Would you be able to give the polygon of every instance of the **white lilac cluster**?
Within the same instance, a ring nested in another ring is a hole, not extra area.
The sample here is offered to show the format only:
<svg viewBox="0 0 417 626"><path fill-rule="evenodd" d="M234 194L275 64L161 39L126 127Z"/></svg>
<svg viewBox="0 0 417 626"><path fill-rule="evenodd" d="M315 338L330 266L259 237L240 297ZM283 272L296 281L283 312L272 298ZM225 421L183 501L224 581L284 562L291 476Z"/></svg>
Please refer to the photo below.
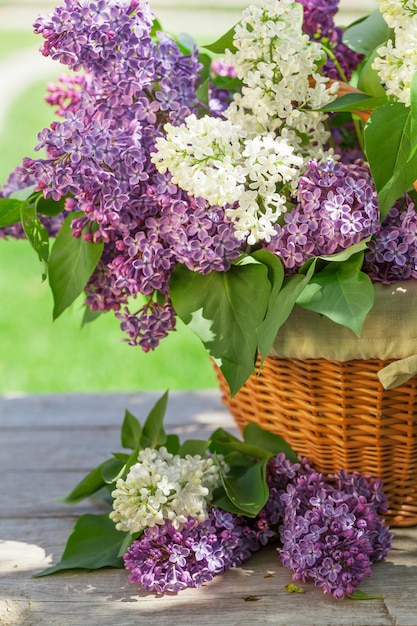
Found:
<svg viewBox="0 0 417 626"><path fill-rule="evenodd" d="M323 123L327 116L317 111L336 97L338 82L331 83L319 73L318 69L325 60L320 43L312 41L302 30L303 18L303 8L301 4L288 0L267 0L260 6L251 5L243 12L242 19L236 27L234 39L235 53L227 52L226 61L235 68L237 75L243 82L241 93L235 95L234 100L225 114L228 119L240 124L254 133L265 132L277 132L291 144L305 158L312 156L320 159L328 154L324 147L330 136Z"/></svg>
<svg viewBox="0 0 417 626"><path fill-rule="evenodd" d="M378 49L378 55L374 61L372 66L378 73L380 79L383 84L388 95L395 96L408 107L410 103L410 92L411 82L417 66L417 0L380 0L380 10L387 24L394 32L393 38L388 40L385 45Z"/></svg>
<svg viewBox="0 0 417 626"><path fill-rule="evenodd" d="M219 471L211 458L203 458L199 455L182 457L169 453L164 446L158 449L145 448L138 454L138 462L130 468L126 479L118 479L112 494L114 501L110 517L118 530L133 533L170 521L174 528L180 529L190 515L199 522L207 520L207 509L213 491L220 483Z"/></svg>
<svg viewBox="0 0 417 626"><path fill-rule="evenodd" d="M152 158L160 173L170 172L173 183L194 196L204 198L213 206L226 207L226 214L234 224L235 234L238 239L247 239L248 244L253 245L259 240L269 241L274 234L274 225L279 217L286 209L286 197L283 191L286 185L298 179L303 160L285 140L267 133L251 137L244 128L227 120L205 116L200 119L191 114L181 126L165 125L166 136L156 139L156 152Z"/></svg>
<svg viewBox="0 0 417 626"><path fill-rule="evenodd" d="M312 155L319 160L329 154L324 147L330 136L323 123L325 115L313 110L324 106L336 95L337 83L327 85L328 80L318 73L317 67L323 60L321 47L302 32L303 13L301 5L287 0L267 0L262 7L251 6L243 12L242 19L236 27L234 41L235 53L228 52L226 62L234 67L243 84L242 89L224 113L225 119L206 117L199 119L192 115L178 128L168 123L164 128L166 135L156 140L156 151L152 159L160 173L171 172L172 182L193 196L204 198L213 206L226 207L226 215L232 221L236 238L247 241L248 245L254 245L259 241L269 242L275 233L275 226L281 214L286 211L286 194L294 191L305 164Z"/></svg>

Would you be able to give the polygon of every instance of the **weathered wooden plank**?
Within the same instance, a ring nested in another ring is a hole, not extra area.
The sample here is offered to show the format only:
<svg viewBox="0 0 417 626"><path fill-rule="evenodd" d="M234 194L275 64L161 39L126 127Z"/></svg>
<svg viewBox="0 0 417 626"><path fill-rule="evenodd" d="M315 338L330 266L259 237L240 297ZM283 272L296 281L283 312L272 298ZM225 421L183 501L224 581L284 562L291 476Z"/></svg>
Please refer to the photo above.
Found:
<svg viewBox="0 0 417 626"><path fill-rule="evenodd" d="M417 625L415 590L417 584L417 559L404 548L402 531L398 531L399 539L388 561L374 565L373 576L362 583L361 588L369 593L385 594L385 601L377 600L368 602L336 601L324 595L311 584L304 585L306 594L287 594L284 588L291 579L290 572L281 566L274 548L270 546L256 554L240 568L226 573L201 589L187 590L178 595L159 598L137 589L129 583L125 572L112 570L88 573L71 572L34 580L31 575L57 561L69 531L74 522L73 518L21 520L17 531L14 520L2 522L0 535L5 539L0 544L1 562L0 567L9 602L0 606L14 612L21 619L10 624L57 626L61 622L53 621L61 616L63 626L78 626L82 615L88 616L88 625L97 625L114 613L127 624L145 624L152 613L152 624L164 625L168 622L180 626L195 623L195 610L204 616L204 624L294 624L298 626L327 625L336 626L379 626L392 625L413 626ZM408 530L408 540L417 539L417 529ZM404 565L398 564L402 557Z"/></svg>
<svg viewBox="0 0 417 626"><path fill-rule="evenodd" d="M389 626L393 623L382 600L367 603L367 617L364 623L363 604L350 601L337 602L309 584L305 585L306 594L287 594L285 586L290 580L290 573L279 564L275 551L270 547L257 554L242 567L230 571L199 589L186 590L175 596L158 597L137 589L128 582L126 573L122 570L110 570L88 573L65 573L47 578L33 579L28 576L36 567L36 553L41 567L45 566L44 553L32 545L30 571L21 569L13 575L14 582L7 595L9 601L0 605L16 615L20 621L8 622L12 624L44 626L78 626L81 622L89 625L113 624L112 618L125 624L152 624L164 626L168 623L180 626L195 625L199 614L205 625L270 624L295 624L299 626L328 625ZM313 602L315 607L313 620L311 610Z"/></svg>
<svg viewBox="0 0 417 626"><path fill-rule="evenodd" d="M100 426L117 426L122 423L126 408L142 421L155 403L161 397L163 392L145 392L147 393L87 394L60 394L12 397L0 397L0 430L13 428L42 429L52 426L70 428ZM220 393L216 390L206 390L199 392L170 392L165 422L167 426L191 426L200 425L214 428L218 426L233 427L233 420L220 401Z"/></svg>
<svg viewBox="0 0 417 626"><path fill-rule="evenodd" d="M13 470L17 465L20 469L31 470L61 470L75 468L88 471L111 456L113 452L122 451L120 436L122 421L114 426L69 426L64 422L59 426L32 429L22 432L21 428L5 429L0 429L1 442L0 447L0 470ZM176 433L183 440L188 438L199 439L208 439L214 429L210 424L197 424L182 425L167 425L166 431L170 433ZM237 433L234 428L229 428L229 432Z"/></svg>
<svg viewBox="0 0 417 626"><path fill-rule="evenodd" d="M68 493L85 475L85 471L70 470L62 472L32 472L30 481L26 471L15 471L8 480L2 495L2 505L0 509L0 524L3 519L47 517L55 518L70 515L77 515L89 512L90 513L103 512L100 503L87 500L75 506L70 506L60 503L59 499Z"/></svg>

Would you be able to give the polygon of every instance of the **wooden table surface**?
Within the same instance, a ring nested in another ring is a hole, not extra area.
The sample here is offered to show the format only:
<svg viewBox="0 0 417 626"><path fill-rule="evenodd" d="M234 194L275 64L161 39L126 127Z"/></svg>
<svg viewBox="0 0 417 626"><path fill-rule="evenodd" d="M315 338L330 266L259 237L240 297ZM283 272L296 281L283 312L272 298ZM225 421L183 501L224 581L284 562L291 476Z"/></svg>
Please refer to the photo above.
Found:
<svg viewBox="0 0 417 626"><path fill-rule="evenodd" d="M394 529L395 541L387 561L374 565L373 576L362 583L361 589L369 593L385 594L385 599L363 601L335 600L311 585L304 585L306 594L288 594L284 588L291 580L290 572L281 566L273 547L266 547L239 568L230 571L199 589L188 589L175 596L156 597L131 585L124 570L104 570L92 573L72 572L36 579L31 576L59 560L69 533L78 515L87 512L103 512L89 500L71 508L56 501L68 491L93 467L108 457L109 453L120 450L119 434L126 407L142 421L160 394L150 393L124 394L33 396L0 398L0 469L2 474L0 520L0 625L5 626L137 626L183 626L199 624L203 626L256 626L265 624L299 626L417 626L417 528ZM217 426L233 429L232 420L222 406L216 390L192 393L171 393L166 420L167 431L177 433L183 438L206 436Z"/></svg>

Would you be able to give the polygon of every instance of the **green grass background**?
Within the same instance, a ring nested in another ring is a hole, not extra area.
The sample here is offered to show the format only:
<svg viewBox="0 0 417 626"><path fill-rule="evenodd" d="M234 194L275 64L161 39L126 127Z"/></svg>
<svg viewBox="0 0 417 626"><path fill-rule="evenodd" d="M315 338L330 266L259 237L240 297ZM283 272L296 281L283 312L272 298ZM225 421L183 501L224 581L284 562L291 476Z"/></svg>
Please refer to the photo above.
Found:
<svg viewBox="0 0 417 626"><path fill-rule="evenodd" d="M206 353L192 333L182 326L161 343L157 350L146 354L136 347L129 346L125 343L116 318L111 313L103 315L91 324L81 328L81 301L77 302L56 321L52 323L52 298L47 285L41 283L40 267L36 257L25 241L0 240L0 394L74 392L126 391L206 388L216 386L215 376ZM0 134L0 183L4 182L9 171L20 162L23 156L32 154L38 132L50 123L52 110L43 102L46 81L28 86L20 95L9 112L7 122ZM0 34L0 60L12 59L13 52L23 47L32 48L35 55L39 42L32 34L7 32Z"/></svg>

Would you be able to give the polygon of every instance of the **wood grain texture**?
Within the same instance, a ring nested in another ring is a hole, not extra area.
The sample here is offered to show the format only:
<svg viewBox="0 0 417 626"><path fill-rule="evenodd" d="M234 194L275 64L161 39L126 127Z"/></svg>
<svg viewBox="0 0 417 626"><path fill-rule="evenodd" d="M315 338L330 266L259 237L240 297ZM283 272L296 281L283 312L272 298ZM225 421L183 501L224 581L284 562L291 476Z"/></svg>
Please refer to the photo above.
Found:
<svg viewBox="0 0 417 626"><path fill-rule="evenodd" d="M281 566L275 549L271 545L256 554L241 567L230 571L201 588L183 591L177 596L160 597L141 591L129 583L123 570L106 570L88 573L79 571L34 580L32 575L59 560L69 533L78 515L103 511L102 505L89 500L70 508L56 500L75 485L90 469L113 451L120 449L119 432L126 407L142 420L160 394L87 394L70 396L32 396L17 398L0 398L0 469L2 476L0 519L0 625L6 626L112 626L116 624L146 626L191 626L200 623L206 626L255 626L264 624L281 626L417 626L417 528L396 529L394 545L387 561L374 565L372 577L362 582L361 589L369 593L385 594L385 599L363 602L335 601L310 584L304 585L305 594L288 594L284 586L292 581L290 572ZM169 432L178 432L182 438L207 436L215 427L233 428L233 422L221 404L218 392L171 394L166 424Z"/></svg>

